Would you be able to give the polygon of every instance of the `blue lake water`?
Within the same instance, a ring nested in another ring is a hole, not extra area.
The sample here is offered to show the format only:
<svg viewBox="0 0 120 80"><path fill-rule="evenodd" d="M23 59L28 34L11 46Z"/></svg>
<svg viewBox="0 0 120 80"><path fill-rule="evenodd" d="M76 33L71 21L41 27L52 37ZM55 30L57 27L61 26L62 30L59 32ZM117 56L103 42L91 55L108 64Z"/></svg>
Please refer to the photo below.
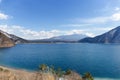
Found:
<svg viewBox="0 0 120 80"><path fill-rule="evenodd" d="M50 65L54 65L57 69L57 67L61 67L64 71L65 70L69 68L81 74L86 73L84 72L89 72L95 77L97 77L96 80L102 80L103 77L104 79L105 80L120 80L120 45L116 44L87 44L77 43L75 44L21 44L17 45L14 47L10 48L6 48L0 49L0 65L12 67L17 68L19 68L31 70L36 70L38 67L38 65L44 63Z"/></svg>

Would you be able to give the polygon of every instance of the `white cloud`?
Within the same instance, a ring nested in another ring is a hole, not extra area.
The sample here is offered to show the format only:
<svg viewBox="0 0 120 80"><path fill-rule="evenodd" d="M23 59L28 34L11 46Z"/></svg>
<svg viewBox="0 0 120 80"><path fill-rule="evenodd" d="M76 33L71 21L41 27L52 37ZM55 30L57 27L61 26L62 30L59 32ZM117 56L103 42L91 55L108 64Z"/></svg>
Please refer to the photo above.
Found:
<svg viewBox="0 0 120 80"><path fill-rule="evenodd" d="M114 21L120 21L120 12L118 13L116 13L112 15L111 19Z"/></svg>
<svg viewBox="0 0 120 80"><path fill-rule="evenodd" d="M40 39L47 38L51 37L56 36L58 35L59 31L55 30L47 31L41 30L43 31L36 31L29 29L27 29L23 27L14 25L12 26L4 25L0 25L0 29L4 31L9 33L14 34L23 38L28 39Z"/></svg>
<svg viewBox="0 0 120 80"><path fill-rule="evenodd" d="M5 25L0 25L0 29L4 31L9 33L14 34L23 38L28 39L41 39L48 38L56 36L64 35L79 34L83 34L93 37L94 35L94 34L86 32L87 31L82 30L78 30L74 29L75 30L53 30L47 31L43 30L39 31L35 31L30 29L27 29L23 27L14 25L13 26Z"/></svg>
<svg viewBox="0 0 120 80"><path fill-rule="evenodd" d="M36 31L29 29L19 26L13 25L12 26L6 25L0 25L0 30L2 30L11 34L13 34L26 39L41 39L48 38L56 36L65 35L78 34L82 34L93 37L99 34L95 34L96 31L97 32L102 32L100 31L105 32L110 30L114 27L100 28L101 27L97 28L95 27L88 29L84 28L86 29L80 29L66 30L55 30L45 31L47 30ZM93 31L94 33L92 33Z"/></svg>
<svg viewBox="0 0 120 80"><path fill-rule="evenodd" d="M116 6L115 11L119 11L120 9L118 6L117 8Z"/></svg>
<svg viewBox="0 0 120 80"><path fill-rule="evenodd" d="M94 17L96 18L83 19L75 19L78 21L85 23L90 23L88 24L97 23L103 23L109 20L109 17Z"/></svg>
<svg viewBox="0 0 120 80"><path fill-rule="evenodd" d="M87 30L81 30L75 29L70 31L65 31L66 33L66 35L77 34L81 34L86 35L92 37L96 36L92 33L85 31Z"/></svg>
<svg viewBox="0 0 120 80"><path fill-rule="evenodd" d="M110 30L114 28L115 27L103 27L105 28L101 27L93 27L89 29L83 29L86 31L91 31L92 29L93 33L95 31L104 31L105 32Z"/></svg>
<svg viewBox="0 0 120 80"><path fill-rule="evenodd" d="M9 16L3 13L0 13L0 20L6 20L10 17Z"/></svg>
<svg viewBox="0 0 120 80"><path fill-rule="evenodd" d="M116 12L109 16L104 16L96 17L92 18L82 19L79 18L75 19L75 21L87 24L93 24L104 23L114 21L114 22L119 21L120 21L120 11L118 11ZM116 9L118 10L118 8Z"/></svg>

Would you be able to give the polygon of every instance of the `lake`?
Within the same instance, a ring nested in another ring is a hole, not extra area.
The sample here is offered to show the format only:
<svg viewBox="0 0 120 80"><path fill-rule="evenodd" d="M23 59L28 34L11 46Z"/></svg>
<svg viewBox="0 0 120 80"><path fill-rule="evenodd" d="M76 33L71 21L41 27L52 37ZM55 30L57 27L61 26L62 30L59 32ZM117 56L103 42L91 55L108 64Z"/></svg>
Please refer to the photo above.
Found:
<svg viewBox="0 0 120 80"><path fill-rule="evenodd" d="M4 48L0 49L0 65L16 68L26 69L31 70L37 70L39 65L44 63L48 65L53 65L57 68L60 67L64 70L68 69L68 68L73 70L81 74L83 74L86 72L90 72L96 79L94 80L120 80L120 45L118 44L91 44L83 43L85 44L79 43L72 43L70 44L21 44L14 46L16 47L8 48Z"/></svg>

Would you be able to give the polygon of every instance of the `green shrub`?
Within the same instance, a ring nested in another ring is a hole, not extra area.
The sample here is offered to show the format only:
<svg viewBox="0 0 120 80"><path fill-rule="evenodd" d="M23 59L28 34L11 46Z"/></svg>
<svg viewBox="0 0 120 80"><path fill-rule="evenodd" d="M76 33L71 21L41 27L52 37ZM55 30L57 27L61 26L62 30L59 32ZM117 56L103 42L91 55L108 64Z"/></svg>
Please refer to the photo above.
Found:
<svg viewBox="0 0 120 80"><path fill-rule="evenodd" d="M92 80L94 80L92 76L89 72L88 72L84 74L83 79Z"/></svg>
<svg viewBox="0 0 120 80"><path fill-rule="evenodd" d="M39 66L39 70L43 71L47 70L47 65L46 64L42 64Z"/></svg>
<svg viewBox="0 0 120 80"><path fill-rule="evenodd" d="M69 68L65 73L65 75L70 75L72 72Z"/></svg>

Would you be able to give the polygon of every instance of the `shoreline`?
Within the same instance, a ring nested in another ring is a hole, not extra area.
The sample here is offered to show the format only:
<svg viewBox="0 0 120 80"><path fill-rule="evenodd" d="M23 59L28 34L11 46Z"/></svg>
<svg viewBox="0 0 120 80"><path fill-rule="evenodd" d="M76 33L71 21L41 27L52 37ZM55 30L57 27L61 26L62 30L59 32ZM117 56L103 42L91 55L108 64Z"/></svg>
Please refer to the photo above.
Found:
<svg viewBox="0 0 120 80"><path fill-rule="evenodd" d="M10 70L17 70L29 72L37 72L35 70L31 70L25 69L14 67L8 66L0 65L0 68L2 68Z"/></svg>
<svg viewBox="0 0 120 80"><path fill-rule="evenodd" d="M15 67L3 66L3 65L0 65L0 69L3 68L4 70L7 70L9 71L15 75L17 73L17 74L22 75L23 74L23 75L26 75L27 77L31 77L29 75L31 75L33 80L33 76L35 76L36 75L37 71L33 71L33 70L21 69L21 68L14 68ZM94 77L94 80L120 80L120 79L118 79L116 78L116 79L113 78L108 78L106 77L106 78L99 78L99 77ZM77 77L79 75L80 76L78 73L76 73L77 74ZM0 77L2 76L0 75ZM2 80L4 80L3 78ZM48 73L47 76L48 76ZM6 73L7 74L7 73ZM6 76L7 76L7 75ZM1 79L0 79L1 80ZM12 80L12 79L11 79ZM70 80L71 80L71 79Z"/></svg>
<svg viewBox="0 0 120 80"><path fill-rule="evenodd" d="M99 78L95 77L94 80L120 80L120 79L108 78Z"/></svg>

